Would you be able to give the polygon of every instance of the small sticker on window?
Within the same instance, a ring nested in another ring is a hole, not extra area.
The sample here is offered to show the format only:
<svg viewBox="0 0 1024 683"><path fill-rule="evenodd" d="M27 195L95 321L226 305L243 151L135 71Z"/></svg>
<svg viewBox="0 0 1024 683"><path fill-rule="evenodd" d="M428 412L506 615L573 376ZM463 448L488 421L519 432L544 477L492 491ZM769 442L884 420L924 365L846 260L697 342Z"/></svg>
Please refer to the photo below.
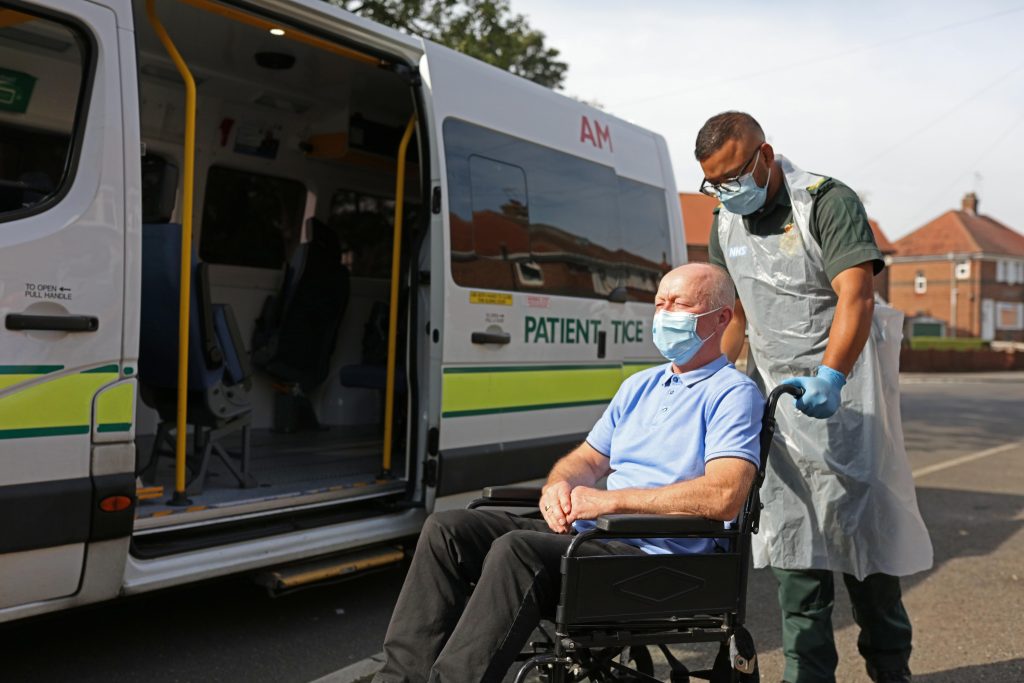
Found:
<svg viewBox="0 0 1024 683"><path fill-rule="evenodd" d="M469 298L470 304L483 304L513 306L513 296L507 293L475 291L471 291Z"/></svg>

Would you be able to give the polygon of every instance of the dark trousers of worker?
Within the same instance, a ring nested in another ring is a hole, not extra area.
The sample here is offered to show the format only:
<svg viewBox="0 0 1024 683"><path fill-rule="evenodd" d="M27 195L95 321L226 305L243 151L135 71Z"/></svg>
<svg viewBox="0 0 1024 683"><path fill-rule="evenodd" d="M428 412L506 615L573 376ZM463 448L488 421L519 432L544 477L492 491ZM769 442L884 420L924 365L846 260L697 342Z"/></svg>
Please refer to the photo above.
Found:
<svg viewBox="0 0 1024 683"><path fill-rule="evenodd" d="M822 570L785 570L772 568L779 582L779 599L782 615L785 668L784 680L790 683L830 683L834 680L838 657L835 647L831 617L834 603L834 572ZM869 667L876 671L907 669L911 652L912 626L903 604L899 578L883 574L873 574L860 581L848 574L843 574L843 579L850 596L854 619L860 629L857 648Z"/></svg>
<svg viewBox="0 0 1024 683"><path fill-rule="evenodd" d="M427 519L384 639L385 664L373 680L377 683L422 682L463 683L501 681L542 617L551 617L557 604L560 585L560 559L573 537L552 532L542 520L525 518L504 512L477 510L454 510L433 514ZM596 542L584 544L582 555L644 553L639 548L620 542Z"/></svg>

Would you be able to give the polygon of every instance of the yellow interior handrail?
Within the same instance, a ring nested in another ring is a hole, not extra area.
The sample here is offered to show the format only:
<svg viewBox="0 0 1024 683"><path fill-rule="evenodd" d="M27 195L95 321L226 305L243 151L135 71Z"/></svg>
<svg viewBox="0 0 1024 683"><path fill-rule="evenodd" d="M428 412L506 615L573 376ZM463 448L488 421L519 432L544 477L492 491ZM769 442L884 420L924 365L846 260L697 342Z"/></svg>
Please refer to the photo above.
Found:
<svg viewBox="0 0 1024 683"><path fill-rule="evenodd" d="M181 261L179 296L177 417L175 447L175 491L171 504L187 504L186 492L186 471L189 323L190 315L193 194L195 154L196 93L195 81L187 65L175 46L156 13L154 0L147 0L146 7L150 23L184 81L186 93L182 216Z"/></svg>
<svg viewBox="0 0 1024 683"><path fill-rule="evenodd" d="M285 28L278 24L240 10L207 0L180 0L185 4L219 15L236 22L265 30L278 29L284 30L282 37L309 45L315 48L349 59L374 66L380 66L385 63L382 59L371 56L358 51L335 44L330 41L293 28Z"/></svg>
<svg viewBox="0 0 1024 683"><path fill-rule="evenodd" d="M398 305L400 282L400 263L407 149L416 125L416 117L414 113L410 118L401 140L398 153L394 220L388 331L385 398L384 436L382 469L385 474L391 470L394 413L395 377L397 335Z"/></svg>

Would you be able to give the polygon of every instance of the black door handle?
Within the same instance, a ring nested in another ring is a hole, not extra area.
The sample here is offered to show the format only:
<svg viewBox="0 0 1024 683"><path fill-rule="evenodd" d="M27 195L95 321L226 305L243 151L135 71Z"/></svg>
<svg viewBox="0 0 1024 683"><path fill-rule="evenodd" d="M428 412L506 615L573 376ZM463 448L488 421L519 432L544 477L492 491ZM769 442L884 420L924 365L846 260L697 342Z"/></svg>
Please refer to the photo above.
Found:
<svg viewBox="0 0 1024 683"><path fill-rule="evenodd" d="M507 344L511 342L511 335L508 333L503 333L481 332L476 331L471 333L471 341L475 344Z"/></svg>
<svg viewBox="0 0 1024 683"><path fill-rule="evenodd" d="M5 319L5 325L7 329L16 331L27 330L37 330L75 332L94 332L98 330L99 321L97 317L84 315L38 315L13 313L7 315Z"/></svg>

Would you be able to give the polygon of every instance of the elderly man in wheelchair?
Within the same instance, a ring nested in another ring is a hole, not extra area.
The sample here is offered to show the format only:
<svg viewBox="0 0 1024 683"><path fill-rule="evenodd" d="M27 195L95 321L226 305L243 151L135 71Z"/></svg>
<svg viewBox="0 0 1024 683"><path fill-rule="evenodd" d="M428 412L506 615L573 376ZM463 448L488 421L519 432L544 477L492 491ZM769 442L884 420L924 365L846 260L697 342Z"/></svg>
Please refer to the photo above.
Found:
<svg viewBox="0 0 1024 683"><path fill-rule="evenodd" d="M549 680L654 680L647 645L659 645L672 666L672 681L688 681L691 674L715 681L756 680L756 655L743 623L750 530L756 525L762 453L772 427L759 389L720 354L720 338L733 316L734 290L726 271L708 264L690 264L672 270L660 281L652 338L669 363L642 371L626 379L584 442L554 465L544 488L494 487L472 506L535 507L532 517L501 510L464 509L435 513L426 521L384 641L385 664L374 680L381 683L404 681L502 681L543 618L555 622L551 651L533 656L519 671L518 681L538 667ZM667 643L720 642L713 669L692 673L670 654ZM607 475L607 490L594 488Z"/></svg>

